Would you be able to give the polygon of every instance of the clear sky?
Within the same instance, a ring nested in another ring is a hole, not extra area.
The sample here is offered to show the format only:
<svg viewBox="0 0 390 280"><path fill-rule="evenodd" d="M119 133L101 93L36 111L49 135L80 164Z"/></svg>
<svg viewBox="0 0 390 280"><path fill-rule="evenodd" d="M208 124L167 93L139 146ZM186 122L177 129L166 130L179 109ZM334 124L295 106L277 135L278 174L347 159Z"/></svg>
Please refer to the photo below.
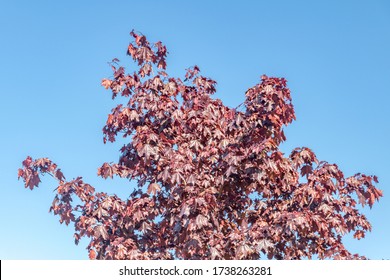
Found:
<svg viewBox="0 0 390 280"><path fill-rule="evenodd" d="M347 177L358 172L377 175L385 197L371 209L364 208L364 212L372 223L374 230L359 242L347 236L345 243L350 251L375 259L390 259L390 151L389 83L390 74L390 1L244 1L11 1L1 1L0 12L0 80L1 84L0 121L0 259L87 259L86 241L75 247L73 239L73 226L59 225L58 218L48 213L56 183L48 176L44 177L40 188L33 191L23 189L23 182L17 180L17 170L27 155L34 157L48 157L58 164L68 179L80 176L99 189L125 197L133 185L121 180L103 180L95 175L103 162L117 161L119 144L103 144L101 131L110 110L116 103L100 84L101 79L112 74L107 62L117 56L131 70L132 62L125 54L130 39L129 32L134 29L143 33L152 41L161 40L169 48L168 71L172 76L183 76L186 68L197 64L205 75L218 81L217 96L227 105L235 107L243 101L245 90L259 82L260 75L285 77L291 90L298 120L286 129L287 140L281 149L288 154L295 147L306 146L312 148L319 159L338 164Z"/></svg>

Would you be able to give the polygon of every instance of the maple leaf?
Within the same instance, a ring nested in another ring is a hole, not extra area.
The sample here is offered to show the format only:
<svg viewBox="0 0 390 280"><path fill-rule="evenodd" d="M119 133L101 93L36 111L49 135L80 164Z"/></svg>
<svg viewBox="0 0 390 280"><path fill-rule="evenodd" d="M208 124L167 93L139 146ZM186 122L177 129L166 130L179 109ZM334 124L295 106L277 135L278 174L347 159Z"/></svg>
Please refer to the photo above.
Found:
<svg viewBox="0 0 390 280"><path fill-rule="evenodd" d="M112 81L108 79L102 79L101 85L106 89L109 89L111 87L112 83Z"/></svg>
<svg viewBox="0 0 390 280"><path fill-rule="evenodd" d="M313 169L311 165L304 165L301 169L301 174L302 178L303 176L307 176L311 173Z"/></svg>
<svg viewBox="0 0 390 280"><path fill-rule="evenodd" d="M238 246L237 250L236 255L238 259L244 259L252 253L253 251L249 245L247 244L242 244Z"/></svg>
<svg viewBox="0 0 390 280"><path fill-rule="evenodd" d="M160 59L162 60L159 60L157 68L158 67L160 69L166 69L167 65L165 60L164 59Z"/></svg>
<svg viewBox="0 0 390 280"><path fill-rule="evenodd" d="M273 243L266 239L261 239L263 240L260 240L257 246L257 250L259 251L263 251L262 250L266 252L268 249L269 248L273 247Z"/></svg>
<svg viewBox="0 0 390 280"><path fill-rule="evenodd" d="M200 214L196 217L195 226L198 228L202 228L208 225L208 220L205 216Z"/></svg>
<svg viewBox="0 0 390 280"><path fill-rule="evenodd" d="M24 173L23 169L18 169L18 179L20 179L20 177L23 177L25 173Z"/></svg>
<svg viewBox="0 0 390 280"><path fill-rule="evenodd" d="M55 177L60 181L64 181L65 179L65 178L62 172L61 173L61 169L57 169L55 173Z"/></svg>
<svg viewBox="0 0 390 280"><path fill-rule="evenodd" d="M148 187L147 192L149 194L153 194L153 195L157 194L157 192L161 190L161 188L159 184L155 183L151 183Z"/></svg>
<svg viewBox="0 0 390 280"><path fill-rule="evenodd" d="M96 259L96 252L92 249L89 250L89 256L88 254L89 258L89 259L93 260Z"/></svg>
<svg viewBox="0 0 390 280"><path fill-rule="evenodd" d="M37 172L35 171L31 173L25 182L25 186L27 189L27 187L31 189L29 190L33 190L35 188L33 187L38 187L38 186L41 181L39 176Z"/></svg>
<svg viewBox="0 0 390 280"><path fill-rule="evenodd" d="M29 155L22 163L24 167L29 167L33 161L31 157Z"/></svg>
<svg viewBox="0 0 390 280"><path fill-rule="evenodd" d="M103 225L99 225L94 228L94 236L97 238L101 237L105 240L109 238L109 237L108 233L106 229Z"/></svg>
<svg viewBox="0 0 390 280"><path fill-rule="evenodd" d="M112 166L107 163L104 163L101 168L98 169L98 175L104 177L102 178L106 178L108 177L113 178L114 170Z"/></svg>

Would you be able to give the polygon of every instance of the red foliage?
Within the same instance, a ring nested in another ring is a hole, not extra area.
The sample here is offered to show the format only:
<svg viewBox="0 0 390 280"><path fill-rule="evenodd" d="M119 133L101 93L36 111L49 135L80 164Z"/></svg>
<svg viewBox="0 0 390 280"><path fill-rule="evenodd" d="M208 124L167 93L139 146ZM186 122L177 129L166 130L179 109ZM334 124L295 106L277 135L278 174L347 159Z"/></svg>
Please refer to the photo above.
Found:
<svg viewBox="0 0 390 280"><path fill-rule="evenodd" d="M136 63L138 70L128 75L117 59L112 60L113 78L102 80L102 86L112 91L112 99L120 95L128 98L128 103L119 105L112 110L103 129L104 141L114 142L118 134L131 139L121 150L119 161L115 164L104 163L97 172L104 178L116 176L138 181L138 186L126 200L97 191L79 177L68 182L55 164L46 158L35 160L28 156L18 174L30 190L39 185L41 173L51 174L60 183L50 209L62 222L75 224L75 244L83 237L91 238L88 248L90 259L259 259L262 255L268 258L285 259L320 258L347 259L364 258L348 252L342 243L342 236L350 232L359 240L371 227L365 216L358 211L355 196L363 207L367 203L370 207L383 195L373 184L378 182L376 177L359 174L346 178L337 165L318 160L309 148L297 148L286 158L277 146L286 139L282 129L296 118L285 79L262 76L260 83L247 90L244 111L224 106L220 100L210 98L216 90L216 82L201 75L197 66L187 70L184 81L170 76L165 72L167 49L161 42L151 45L145 36L132 32L135 42L128 45L128 53ZM75 205L73 200L77 196L82 203Z"/></svg>

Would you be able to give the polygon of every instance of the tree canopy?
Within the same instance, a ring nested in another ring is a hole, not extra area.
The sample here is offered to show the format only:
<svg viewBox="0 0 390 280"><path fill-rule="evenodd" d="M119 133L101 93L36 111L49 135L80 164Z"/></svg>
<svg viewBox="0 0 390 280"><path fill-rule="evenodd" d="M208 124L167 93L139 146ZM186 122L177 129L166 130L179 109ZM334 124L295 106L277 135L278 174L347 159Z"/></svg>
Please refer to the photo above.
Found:
<svg viewBox="0 0 390 280"><path fill-rule="evenodd" d="M359 204L372 206L383 194L375 185L377 177L359 173L346 178L337 165L318 160L313 151L306 147L296 148L286 157L278 147L286 138L282 129L296 119L290 91L284 78L261 76L260 82L246 91L244 103L234 108L226 107L221 100L211 98L216 91L216 81L201 75L198 66L190 67L183 78L171 77L166 71L167 48L160 42L151 44L144 35L131 31L133 41L129 44L127 54L134 60L135 70L128 74L118 59L113 59L110 64L114 75L102 80L102 85L112 93L112 98L128 101L113 108L103 129L104 142L114 142L119 135L129 140L120 150L118 163L104 163L98 170L98 175L104 178L116 176L138 183L136 188L130 188L128 199L124 200L115 195L99 192L80 177L68 181L56 164L46 158L34 159L27 157L18 173L27 188L33 189L40 184L40 174L50 174L59 182L50 211L59 216L60 223L75 224L75 244L83 237L90 239L87 249L90 259L302 259L316 257L322 259L357 259L365 257L347 251L342 241L344 234L353 233L354 238L362 239L372 226L359 209Z"/></svg>

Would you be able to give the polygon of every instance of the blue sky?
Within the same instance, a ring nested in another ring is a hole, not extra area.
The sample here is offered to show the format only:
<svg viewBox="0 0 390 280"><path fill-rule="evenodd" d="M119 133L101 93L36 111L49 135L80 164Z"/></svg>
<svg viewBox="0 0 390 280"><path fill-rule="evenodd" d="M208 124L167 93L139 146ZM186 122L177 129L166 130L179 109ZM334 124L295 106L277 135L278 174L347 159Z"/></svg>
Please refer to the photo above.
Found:
<svg viewBox="0 0 390 280"><path fill-rule="evenodd" d="M291 90L298 120L286 129L287 140L281 149L288 154L295 147L306 146L312 148L319 159L338 164L347 177L358 172L377 175L385 197L369 211L368 207L363 210L373 225L373 231L360 241L347 237L345 243L350 251L375 259L390 259L390 193L389 110L390 94L388 86L390 79L390 1L241 1L1 1L0 16L0 76L1 86L0 118L1 126L0 151L0 259L87 259L86 241L75 247L73 240L73 227L60 225L57 218L48 212L54 194L55 182L46 176L40 188L32 192L23 188L23 183L17 180L17 170L26 156L50 158L60 166L68 179L79 176L100 190L119 194L124 198L133 185L119 179L106 181L96 176L97 169L104 162L117 161L120 143L103 145L101 129L111 108L116 104L100 84L101 79L111 75L107 62L117 56L131 70L131 60L124 55L130 39L129 32L133 29L140 31L152 41L162 40L168 47L168 72L174 76L183 76L186 68L197 64L205 75L218 81L216 98L221 98L226 105L235 107L243 101L245 90L259 82L260 75L285 77Z"/></svg>

